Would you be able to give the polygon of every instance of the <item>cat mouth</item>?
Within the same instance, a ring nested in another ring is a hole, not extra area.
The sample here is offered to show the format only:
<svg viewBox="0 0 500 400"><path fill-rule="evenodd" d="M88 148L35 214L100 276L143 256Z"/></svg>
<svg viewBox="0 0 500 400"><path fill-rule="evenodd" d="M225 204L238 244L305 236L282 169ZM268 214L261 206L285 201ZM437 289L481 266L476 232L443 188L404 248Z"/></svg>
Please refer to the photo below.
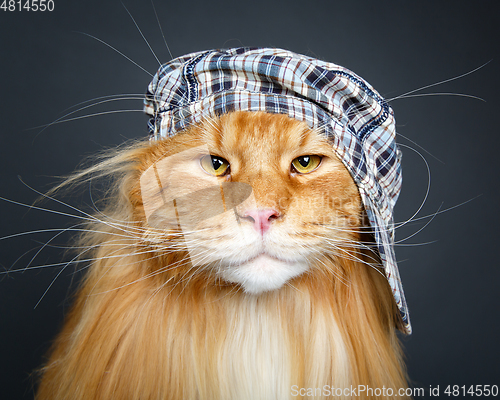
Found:
<svg viewBox="0 0 500 400"><path fill-rule="evenodd" d="M305 260L299 261L286 260L272 255L266 252L261 252L255 256L237 264L233 264L229 266L221 272L221 277L226 281L239 284L245 293L257 295L266 292L278 289L285 285L289 280L304 273L308 269L308 265Z"/></svg>
<svg viewBox="0 0 500 400"><path fill-rule="evenodd" d="M269 254L270 253L265 252L261 252L255 256L239 264L240 265L253 262L256 261L266 261L270 260L275 261L286 263L289 263L290 261L285 260Z"/></svg>
<svg viewBox="0 0 500 400"><path fill-rule="evenodd" d="M237 262L230 264L230 268L233 268L246 265L252 265L257 264L259 265L268 263L273 264L294 265L300 262L299 260L289 258L287 259L276 256L265 251L261 251L261 252L255 255L245 259L243 261Z"/></svg>

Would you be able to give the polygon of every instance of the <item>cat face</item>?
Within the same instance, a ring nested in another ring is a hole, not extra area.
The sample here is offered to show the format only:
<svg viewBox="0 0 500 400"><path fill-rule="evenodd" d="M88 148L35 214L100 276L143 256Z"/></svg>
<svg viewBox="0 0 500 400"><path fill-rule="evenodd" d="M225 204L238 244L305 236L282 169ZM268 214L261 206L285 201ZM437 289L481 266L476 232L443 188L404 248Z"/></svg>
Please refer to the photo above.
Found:
<svg viewBox="0 0 500 400"><path fill-rule="evenodd" d="M210 274L223 284L238 284L245 292L256 294L277 289L315 268L323 268L322 258L345 256L345 249L355 247L358 242L362 207L358 191L349 173L336 156L331 144L319 132L309 129L306 124L282 115L264 113L233 112L216 119L212 119L164 141L153 143L142 161L137 200L133 201L138 217L148 230L148 240L167 251L173 251L183 246L189 256L189 261L178 265L187 274Z"/></svg>

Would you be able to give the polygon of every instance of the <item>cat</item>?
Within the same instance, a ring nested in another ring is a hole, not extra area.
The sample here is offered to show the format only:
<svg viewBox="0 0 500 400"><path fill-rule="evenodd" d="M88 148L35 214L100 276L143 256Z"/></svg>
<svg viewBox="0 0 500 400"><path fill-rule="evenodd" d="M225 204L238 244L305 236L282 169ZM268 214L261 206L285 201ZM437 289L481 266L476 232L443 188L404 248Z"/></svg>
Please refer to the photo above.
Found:
<svg viewBox="0 0 500 400"><path fill-rule="evenodd" d="M170 138L154 142L143 141L121 151L91 170L114 176L114 191L103 214L88 224L87 231L76 245L90 250L84 257L94 259L75 299L72 311L53 347L38 390L36 399L293 399L291 388L346 388L364 385L374 388L406 388L406 379L401 350L395 331L401 319L388 284L374 252L363 244L370 240L357 186L322 134L286 115L237 111L203 121ZM82 179L89 171L84 171L73 179ZM202 217L197 210L208 209Z"/></svg>
<svg viewBox="0 0 500 400"><path fill-rule="evenodd" d="M197 65L215 65L220 63L197 64L208 52L184 56L161 67L149 88L146 100L156 102L152 114L153 140L146 139L110 154L107 159L71 177L55 190L98 176L113 180L105 209L90 219L75 246L90 263L71 310L43 368L36 399L287 399L299 397L320 398L371 398L404 397L407 379L396 329L410 331L398 292L393 289L387 268L389 254L382 248L384 228L374 232L373 213L363 183L332 143L326 124L318 127L283 112L231 109L196 120L196 89L205 94L204 69L193 79ZM400 176L388 173L399 154L381 145L383 134L392 127L391 111L372 89L350 72L336 70L338 91L348 107L334 118L335 129L340 129L337 119L348 118L350 132L358 132L368 144L376 131L375 145L386 160L377 168L380 192L392 185L396 198ZM277 49L233 49L216 56L238 58L269 52L303 64L329 68L333 67ZM289 89L270 86L267 75L259 71L253 97L272 91L274 97L287 98ZM170 118L162 95L174 93L172 101L178 109L185 103L189 108L185 118ZM237 93L227 81L220 87L215 78L210 83L216 95ZM233 82L239 91L242 84L255 85L248 69ZM325 86L315 77L307 96ZM182 80L188 91L182 95L174 86ZM376 395L359 388L391 391ZM169 124L179 131L161 135ZM160 93L151 94L151 87L161 87ZM185 79L175 77L179 67ZM360 170L375 166L358 164ZM160 80L167 70L168 81ZM384 179L393 182L383 187Z"/></svg>

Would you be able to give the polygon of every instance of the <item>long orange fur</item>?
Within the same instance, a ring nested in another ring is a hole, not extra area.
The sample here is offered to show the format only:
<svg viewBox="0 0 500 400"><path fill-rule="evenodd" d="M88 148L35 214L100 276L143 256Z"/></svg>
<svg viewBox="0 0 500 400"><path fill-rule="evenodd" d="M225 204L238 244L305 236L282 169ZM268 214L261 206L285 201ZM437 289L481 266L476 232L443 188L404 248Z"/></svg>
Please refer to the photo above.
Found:
<svg viewBox="0 0 500 400"><path fill-rule="evenodd" d="M175 137L154 143L139 143L69 180L85 179L88 174L116 175L115 188L105 211L109 221L120 221L120 225L98 221L88 224L89 232L81 237L78 246L90 249L83 257L94 259L78 292L72 309L43 369L36 400L119 399L294 399L292 388L316 388L307 398L327 398L318 387L344 388L362 386L399 389L407 387L401 351L395 330L400 322L398 312L385 277L374 261L375 255L351 243L366 243L368 235L363 232L363 212L357 189L349 174L336 157L327 140L301 123L282 115L235 112L191 128ZM343 224L341 245L334 252L325 244L307 272L295 278L279 289L256 295L245 293L235 284L221 280L212 269L193 268L178 232L149 229L145 221L143 198L139 184L140 176L159 159L203 144L227 159L245 161L246 168L230 178L251 185L259 206L279 207L280 213L295 221L331 218L328 223ZM327 172L293 177L279 169L302 151L306 154L322 154ZM300 207L295 205L294 199L303 199ZM313 201L320 196L330 201Z"/></svg>

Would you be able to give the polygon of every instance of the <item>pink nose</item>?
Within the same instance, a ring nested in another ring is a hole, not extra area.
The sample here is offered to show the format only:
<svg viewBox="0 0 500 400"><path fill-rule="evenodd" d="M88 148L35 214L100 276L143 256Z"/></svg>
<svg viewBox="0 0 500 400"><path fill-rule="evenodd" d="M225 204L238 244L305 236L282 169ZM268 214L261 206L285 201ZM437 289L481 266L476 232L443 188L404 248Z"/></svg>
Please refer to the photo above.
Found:
<svg viewBox="0 0 500 400"><path fill-rule="evenodd" d="M262 234L266 232L270 227L271 221L279 217L279 212L273 209L251 209L253 210L248 210L244 212L241 218L248 220L252 222L255 229Z"/></svg>

